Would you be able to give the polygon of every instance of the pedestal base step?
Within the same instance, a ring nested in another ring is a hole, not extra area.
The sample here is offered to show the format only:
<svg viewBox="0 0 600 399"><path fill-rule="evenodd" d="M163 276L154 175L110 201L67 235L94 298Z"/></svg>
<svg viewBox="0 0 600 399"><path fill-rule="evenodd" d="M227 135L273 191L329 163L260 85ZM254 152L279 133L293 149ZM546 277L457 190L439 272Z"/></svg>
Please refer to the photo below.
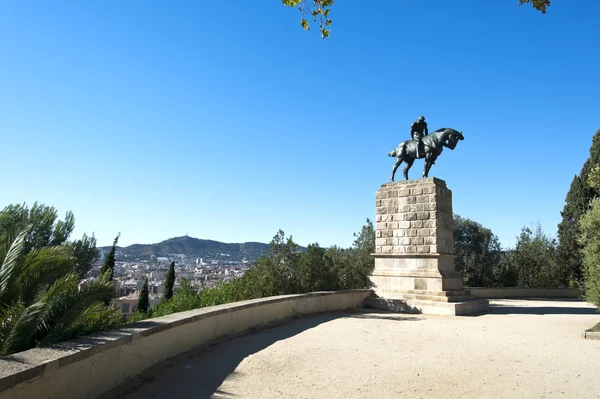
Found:
<svg viewBox="0 0 600 399"><path fill-rule="evenodd" d="M384 290L377 290L376 294L381 297L391 299L414 300L446 302L462 302L477 299L467 290L445 291L408 290Z"/></svg>
<svg viewBox="0 0 600 399"><path fill-rule="evenodd" d="M445 302L433 300L405 299L390 299L379 297L367 297L363 303L363 307L366 308L385 310L400 313L445 315L454 316L483 313L489 309L489 301L486 299L473 299L457 302Z"/></svg>

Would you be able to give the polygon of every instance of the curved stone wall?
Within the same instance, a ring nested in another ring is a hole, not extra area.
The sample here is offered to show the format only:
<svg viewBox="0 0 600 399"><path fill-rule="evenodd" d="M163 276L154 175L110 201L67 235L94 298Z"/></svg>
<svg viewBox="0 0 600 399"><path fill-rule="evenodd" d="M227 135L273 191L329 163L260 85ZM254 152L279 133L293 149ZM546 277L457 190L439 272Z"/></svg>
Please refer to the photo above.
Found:
<svg viewBox="0 0 600 399"><path fill-rule="evenodd" d="M207 344L219 338L244 333L250 329L284 321L297 315L344 310L361 307L363 300L371 294L371 290L350 290L334 292L320 292L264 298L187 311L128 325L120 330L102 333L55 345L50 348L36 348L9 356L0 358L0 399L51 398L94 398L142 372L157 363Z"/></svg>

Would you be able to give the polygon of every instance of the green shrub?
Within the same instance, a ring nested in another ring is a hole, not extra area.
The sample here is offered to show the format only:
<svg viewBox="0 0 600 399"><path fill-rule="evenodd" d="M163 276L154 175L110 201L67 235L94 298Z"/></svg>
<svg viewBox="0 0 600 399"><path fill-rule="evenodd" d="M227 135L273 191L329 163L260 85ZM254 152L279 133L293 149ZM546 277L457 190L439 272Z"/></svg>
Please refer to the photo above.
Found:
<svg viewBox="0 0 600 399"><path fill-rule="evenodd" d="M580 226L581 234L579 242L582 246L582 250L584 270L584 283L587 300L594 304L600 308L600 198L595 198L591 203L591 207L582 217L580 221Z"/></svg>
<svg viewBox="0 0 600 399"><path fill-rule="evenodd" d="M518 275L518 285L522 287L535 288L553 288L564 287L568 285L568 277L564 268L560 268L557 259L557 244L556 240L551 238L544 233L540 225L537 225L534 231L526 227L522 228L521 233L517 240L517 244L512 259Z"/></svg>

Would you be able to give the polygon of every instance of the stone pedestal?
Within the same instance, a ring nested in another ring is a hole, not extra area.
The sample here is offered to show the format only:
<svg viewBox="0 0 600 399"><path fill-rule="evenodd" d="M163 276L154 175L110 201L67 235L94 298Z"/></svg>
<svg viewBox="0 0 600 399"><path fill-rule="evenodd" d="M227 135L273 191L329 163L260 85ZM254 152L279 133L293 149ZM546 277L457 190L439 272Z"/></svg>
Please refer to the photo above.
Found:
<svg viewBox="0 0 600 399"><path fill-rule="evenodd" d="M485 312L490 304L484 299L477 299L464 289L462 276L455 271L454 265L452 195L444 181L434 178L421 179L384 184L376 194L376 236L375 267L371 277L371 281L375 294L364 303L368 306L402 312L453 315L458 315Z"/></svg>

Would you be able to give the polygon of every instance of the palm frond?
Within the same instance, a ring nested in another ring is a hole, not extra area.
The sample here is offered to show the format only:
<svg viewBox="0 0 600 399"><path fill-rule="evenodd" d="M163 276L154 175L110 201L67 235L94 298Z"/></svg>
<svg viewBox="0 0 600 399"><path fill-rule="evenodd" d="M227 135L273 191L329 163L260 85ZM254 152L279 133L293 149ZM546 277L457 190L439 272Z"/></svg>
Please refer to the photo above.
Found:
<svg viewBox="0 0 600 399"><path fill-rule="evenodd" d="M4 257L2 259L2 263L0 266L0 308L6 307L13 303L11 297L16 292L16 288L15 280L18 278L20 262L19 261L25 246L25 239L29 231L27 228L17 232L16 230L8 232L8 230L3 237L6 241L4 247L6 248Z"/></svg>
<svg viewBox="0 0 600 399"><path fill-rule="evenodd" d="M40 291L43 291L55 281L60 278L65 276L74 270L76 266L76 262L74 258L70 256L68 248L61 246L55 247L46 247L39 249L34 249L25 257L18 282L21 292L21 300L26 304L33 302Z"/></svg>
<svg viewBox="0 0 600 399"><path fill-rule="evenodd" d="M53 283L47 291L40 295L37 301L28 306L22 303L12 306L24 308L17 317L12 317L4 336L4 340L2 345L4 354L12 353L28 349L35 346L36 342L40 336L40 331L49 330L46 324L45 317L48 313L52 313L53 304L57 301L61 301L69 297L72 292L77 290L77 276L73 274L69 274L58 279Z"/></svg>
<svg viewBox="0 0 600 399"><path fill-rule="evenodd" d="M113 305L106 306L102 301L91 305L81 312L74 321L70 324L68 328L59 331L55 334L46 336L41 342L44 345L66 340L96 332L108 330L117 328L124 324L127 320L119 308Z"/></svg>
<svg viewBox="0 0 600 399"><path fill-rule="evenodd" d="M57 310L61 303L72 301L78 289L77 284L78 280L78 276L72 273L71 273L57 279L45 292L40 293L36 302L43 302L47 304L46 308L40 317L39 323L36 326L35 336L40 337L46 334L54 327L55 319L58 318L56 314Z"/></svg>
<svg viewBox="0 0 600 399"><path fill-rule="evenodd" d="M9 308L5 309L0 317L0 356L7 355L10 349L7 344L8 338L13 330L16 323L19 318L26 308L21 304L17 304Z"/></svg>
<svg viewBox="0 0 600 399"><path fill-rule="evenodd" d="M40 316L44 311L47 304L43 302L38 302L26 308L21 304L14 305L5 315L8 315L8 320L6 328L3 328L3 340L1 344L1 350L0 355L5 355L29 349L36 345L33 339L36 330L36 326Z"/></svg>
<svg viewBox="0 0 600 399"><path fill-rule="evenodd" d="M52 301L51 305L44 314L41 320L36 333L39 337L46 337L45 341L54 340L58 340L68 332L74 324L87 309L97 303L114 297L115 291L115 287L114 283L102 280L92 281L85 289L78 291L76 283L66 292L60 295L49 292L47 293L57 300ZM78 275L72 274L73 281L77 281Z"/></svg>

